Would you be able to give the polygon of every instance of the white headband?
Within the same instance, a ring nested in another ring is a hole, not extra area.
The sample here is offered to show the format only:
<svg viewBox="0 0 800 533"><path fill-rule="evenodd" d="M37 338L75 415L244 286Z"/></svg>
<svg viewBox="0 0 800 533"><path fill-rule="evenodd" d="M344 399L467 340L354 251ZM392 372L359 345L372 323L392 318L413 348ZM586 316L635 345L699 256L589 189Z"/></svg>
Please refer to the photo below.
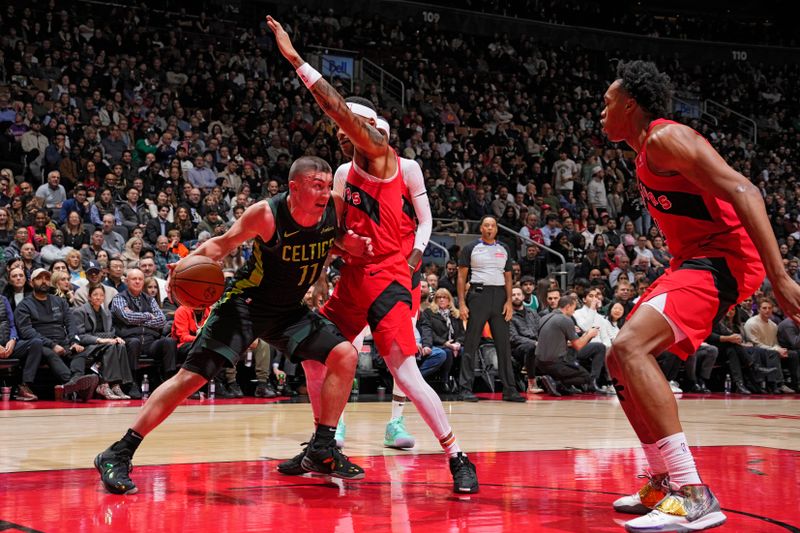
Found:
<svg viewBox="0 0 800 533"><path fill-rule="evenodd" d="M387 136L390 136L391 132L390 127L387 121L382 118L377 118L376 121L376 128L381 131L385 132Z"/></svg>
<svg viewBox="0 0 800 533"><path fill-rule="evenodd" d="M377 121L378 117L376 112L372 109L364 105L356 103L348 102L346 104L350 111L355 114L364 118L376 120Z"/></svg>

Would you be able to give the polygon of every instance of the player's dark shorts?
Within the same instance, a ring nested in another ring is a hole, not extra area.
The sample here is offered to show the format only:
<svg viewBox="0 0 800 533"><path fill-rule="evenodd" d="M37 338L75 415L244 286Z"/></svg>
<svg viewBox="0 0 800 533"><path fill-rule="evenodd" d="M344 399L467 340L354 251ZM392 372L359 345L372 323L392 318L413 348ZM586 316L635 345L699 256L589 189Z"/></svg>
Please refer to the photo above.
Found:
<svg viewBox="0 0 800 533"><path fill-rule="evenodd" d="M241 295L235 295L225 299L213 309L191 346L183 368L203 376L207 379L214 377L223 366L233 366L256 338L260 338L288 355L293 361L312 360L324 363L332 349L346 340L335 325L324 317L301 305L287 309L277 309L269 304L269 295L262 296L264 301L258 305L254 298L247 298Z"/></svg>
<svg viewBox="0 0 800 533"><path fill-rule="evenodd" d="M712 328L727 312L733 305L752 295L764 279L763 268L758 264L749 265L740 260L716 257L712 258L696 258L685 261L675 269L670 268L652 284L629 314L628 321L641 306L646 304L660 312L668 321L676 335L676 343L667 350L684 359L694 353L702 342L710 335Z"/></svg>

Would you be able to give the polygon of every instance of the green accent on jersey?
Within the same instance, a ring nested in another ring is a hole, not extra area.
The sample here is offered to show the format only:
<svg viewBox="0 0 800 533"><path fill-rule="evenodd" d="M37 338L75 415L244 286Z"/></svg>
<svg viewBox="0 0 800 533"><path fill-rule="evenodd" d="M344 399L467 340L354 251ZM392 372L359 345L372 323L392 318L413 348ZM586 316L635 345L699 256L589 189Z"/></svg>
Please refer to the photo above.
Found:
<svg viewBox="0 0 800 533"><path fill-rule="evenodd" d="M324 270L324 264L336 236L337 218L333 197L329 200L319 224L309 228L298 225L290 215L287 202L288 193L283 193L267 200L273 214L275 229L273 235L267 243L260 237L255 238L253 252L247 264L238 271L233 287L226 292L222 302L235 295L251 298L255 304L267 304L273 307L293 307L302 301L309 287L315 283Z"/></svg>

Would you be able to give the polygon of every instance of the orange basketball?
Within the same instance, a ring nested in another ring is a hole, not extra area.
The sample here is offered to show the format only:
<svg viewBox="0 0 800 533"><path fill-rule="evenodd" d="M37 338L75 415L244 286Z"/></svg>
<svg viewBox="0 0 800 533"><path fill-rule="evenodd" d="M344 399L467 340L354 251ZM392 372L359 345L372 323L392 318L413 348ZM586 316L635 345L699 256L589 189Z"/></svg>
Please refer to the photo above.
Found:
<svg viewBox="0 0 800 533"><path fill-rule="evenodd" d="M224 274L219 264L206 256L192 255L181 260L171 274L171 295L176 304L194 308L205 308L215 303L223 294L225 286Z"/></svg>

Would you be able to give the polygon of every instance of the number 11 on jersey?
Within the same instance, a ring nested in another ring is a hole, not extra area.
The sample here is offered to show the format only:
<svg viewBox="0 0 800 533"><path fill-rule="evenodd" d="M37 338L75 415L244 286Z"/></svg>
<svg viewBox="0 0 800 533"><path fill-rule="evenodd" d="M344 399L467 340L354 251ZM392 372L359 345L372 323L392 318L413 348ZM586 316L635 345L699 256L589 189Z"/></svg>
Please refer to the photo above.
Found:
<svg viewBox="0 0 800 533"><path fill-rule="evenodd" d="M316 282L319 267L319 263L314 263L310 265L304 265L300 267L302 269L302 273L298 286L305 284L310 284ZM311 271L310 277L308 275L310 269ZM308 268L311 267L311 269Z"/></svg>

